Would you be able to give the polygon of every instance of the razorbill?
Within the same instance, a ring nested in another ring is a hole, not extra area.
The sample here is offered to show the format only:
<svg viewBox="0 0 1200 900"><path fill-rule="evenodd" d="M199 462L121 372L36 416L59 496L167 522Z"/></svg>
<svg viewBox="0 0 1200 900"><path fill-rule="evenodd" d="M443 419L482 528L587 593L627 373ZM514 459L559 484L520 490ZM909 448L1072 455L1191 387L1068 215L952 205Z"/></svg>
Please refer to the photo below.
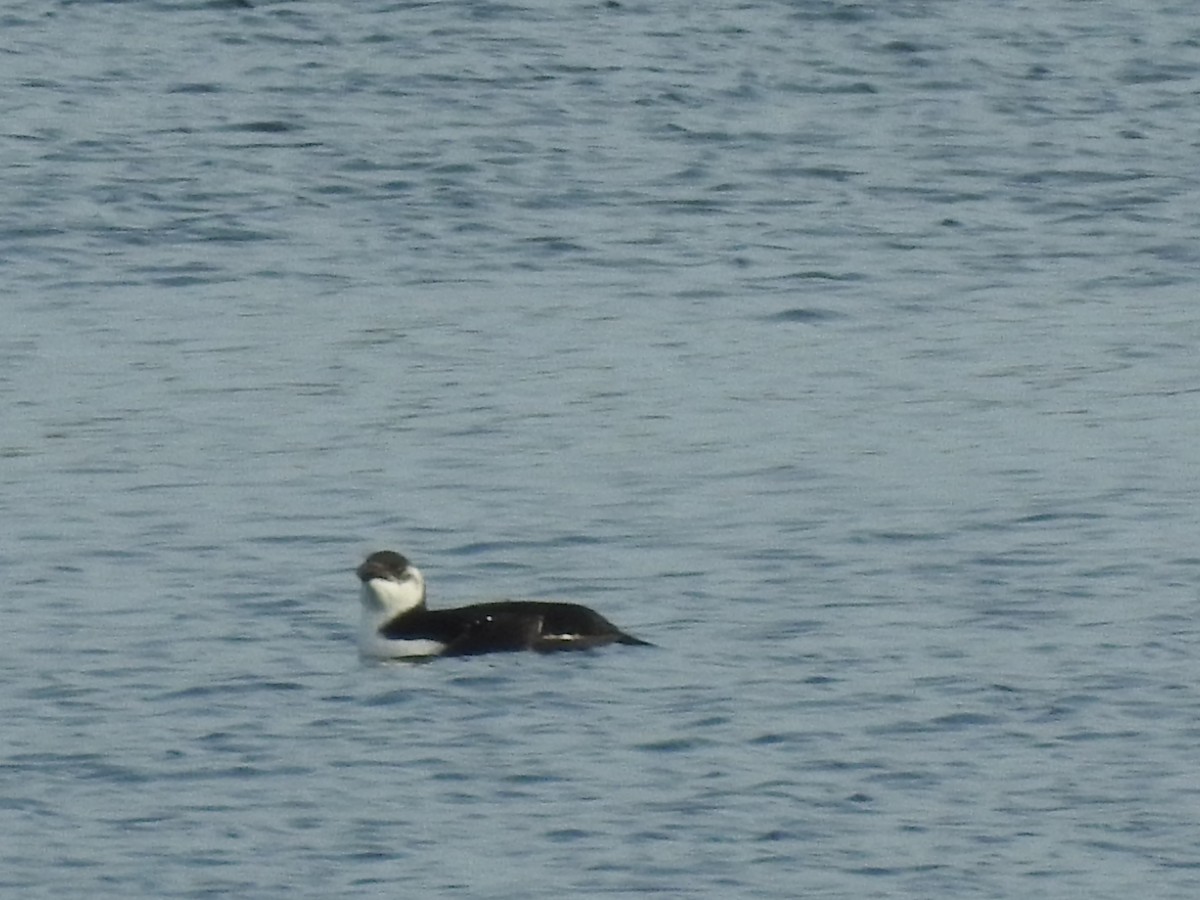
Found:
<svg viewBox="0 0 1200 900"><path fill-rule="evenodd" d="M583 605L543 601L497 601L444 610L427 609L425 581L420 571L402 555L393 551L381 551L370 554L356 571L361 583L362 612L358 645L363 656L386 659L473 655L494 652L532 650L542 652L585 649L616 643L631 645L650 645L644 641L625 633L599 614Z"/></svg>

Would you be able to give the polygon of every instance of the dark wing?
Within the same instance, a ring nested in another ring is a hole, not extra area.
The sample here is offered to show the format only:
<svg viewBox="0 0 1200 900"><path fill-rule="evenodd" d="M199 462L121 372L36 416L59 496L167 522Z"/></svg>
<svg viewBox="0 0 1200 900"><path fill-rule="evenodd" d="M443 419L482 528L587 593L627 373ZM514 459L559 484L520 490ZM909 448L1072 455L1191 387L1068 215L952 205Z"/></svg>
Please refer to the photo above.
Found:
<svg viewBox="0 0 1200 900"><path fill-rule="evenodd" d="M638 645L650 644L623 632L612 623L590 608L576 604L542 601L506 601L482 606L496 610L497 615L506 613L530 619L537 617L541 626L529 648L542 652L589 649L615 643Z"/></svg>
<svg viewBox="0 0 1200 900"><path fill-rule="evenodd" d="M648 643L623 632L598 613L582 605L539 601L499 601L454 609L438 610L421 609L404 614L383 627L380 634L391 639L431 639L446 645L442 655L457 656L497 652L532 650L547 652L561 650L582 650L614 643L644 645Z"/></svg>
<svg viewBox="0 0 1200 900"><path fill-rule="evenodd" d="M438 612L422 608L400 615L380 628L379 633L386 638L396 640L409 640L424 639L436 641L443 644L449 644L460 636L466 624L452 617L447 617Z"/></svg>
<svg viewBox="0 0 1200 900"><path fill-rule="evenodd" d="M484 653L528 650L533 647L541 630L542 622L540 617L517 613L494 612L481 614L470 619L455 640L448 644L442 655L451 656L474 655Z"/></svg>

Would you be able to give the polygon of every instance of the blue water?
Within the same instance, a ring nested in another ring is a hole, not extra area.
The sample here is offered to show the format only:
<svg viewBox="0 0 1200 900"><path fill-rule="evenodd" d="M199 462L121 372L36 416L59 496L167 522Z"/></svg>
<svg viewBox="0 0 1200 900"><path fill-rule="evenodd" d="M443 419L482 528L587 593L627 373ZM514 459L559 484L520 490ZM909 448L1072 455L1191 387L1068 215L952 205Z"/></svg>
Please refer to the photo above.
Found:
<svg viewBox="0 0 1200 900"><path fill-rule="evenodd" d="M1200 322L1195 303L1200 260L1200 28L1190 3L780 2L38 2L17 0L0 12L0 305L0 561L4 575L0 676L0 892L20 898L636 897L1188 898L1200 896ZM366 664L355 655L356 563L387 546L408 553L430 580L432 605L506 596L573 598L659 645L563 657L497 656L406 666Z"/></svg>

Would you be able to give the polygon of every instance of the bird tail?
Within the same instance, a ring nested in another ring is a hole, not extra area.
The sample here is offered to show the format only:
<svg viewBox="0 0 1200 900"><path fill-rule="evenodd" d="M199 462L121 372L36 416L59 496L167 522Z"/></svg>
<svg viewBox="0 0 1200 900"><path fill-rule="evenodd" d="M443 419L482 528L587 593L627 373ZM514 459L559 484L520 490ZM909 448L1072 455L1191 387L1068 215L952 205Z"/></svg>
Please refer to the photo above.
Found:
<svg viewBox="0 0 1200 900"><path fill-rule="evenodd" d="M615 642L624 645L645 646L652 647L657 645L622 632Z"/></svg>

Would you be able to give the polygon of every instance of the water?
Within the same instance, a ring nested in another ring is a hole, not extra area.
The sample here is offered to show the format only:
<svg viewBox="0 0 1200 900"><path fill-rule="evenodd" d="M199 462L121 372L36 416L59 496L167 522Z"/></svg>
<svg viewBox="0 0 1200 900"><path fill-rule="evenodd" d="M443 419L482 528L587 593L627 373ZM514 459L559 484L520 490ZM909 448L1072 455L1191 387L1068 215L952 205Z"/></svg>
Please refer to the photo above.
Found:
<svg viewBox="0 0 1200 900"><path fill-rule="evenodd" d="M0 392L0 556L6 579L0 679L0 888L14 896L294 898L464 892L483 897L1195 897L1200 887L1198 450L1196 94L1200 33L1189 4L621 3L9 3L3 15ZM354 653L355 564L383 546L406 551L428 575L435 604L511 595L578 599L656 645L572 657L485 657L413 667L364 665Z"/></svg>

